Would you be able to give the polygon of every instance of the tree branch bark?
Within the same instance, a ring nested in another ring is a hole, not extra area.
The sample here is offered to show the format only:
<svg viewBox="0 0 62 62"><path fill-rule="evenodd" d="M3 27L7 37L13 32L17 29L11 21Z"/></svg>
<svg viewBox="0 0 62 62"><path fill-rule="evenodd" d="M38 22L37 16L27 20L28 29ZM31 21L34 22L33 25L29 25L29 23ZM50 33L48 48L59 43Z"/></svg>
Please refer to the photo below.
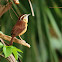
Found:
<svg viewBox="0 0 62 62"><path fill-rule="evenodd" d="M30 44L26 43L25 40L20 40L15 37L14 36L13 42L26 46L30 48ZM5 39L3 40L11 41L11 38L13 37L3 34L4 33L0 33L0 38Z"/></svg>

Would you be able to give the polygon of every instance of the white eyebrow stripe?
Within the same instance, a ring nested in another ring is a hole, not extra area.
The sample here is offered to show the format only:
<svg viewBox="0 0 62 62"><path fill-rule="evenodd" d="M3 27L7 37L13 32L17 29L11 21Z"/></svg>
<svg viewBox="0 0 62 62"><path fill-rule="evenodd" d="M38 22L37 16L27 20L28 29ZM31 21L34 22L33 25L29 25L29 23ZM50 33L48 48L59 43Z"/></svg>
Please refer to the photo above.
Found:
<svg viewBox="0 0 62 62"><path fill-rule="evenodd" d="M21 18L26 15L25 13Z"/></svg>
<svg viewBox="0 0 62 62"><path fill-rule="evenodd" d="M28 14L23 14L25 15L21 16L20 20L21 20L23 16L24 16Z"/></svg>

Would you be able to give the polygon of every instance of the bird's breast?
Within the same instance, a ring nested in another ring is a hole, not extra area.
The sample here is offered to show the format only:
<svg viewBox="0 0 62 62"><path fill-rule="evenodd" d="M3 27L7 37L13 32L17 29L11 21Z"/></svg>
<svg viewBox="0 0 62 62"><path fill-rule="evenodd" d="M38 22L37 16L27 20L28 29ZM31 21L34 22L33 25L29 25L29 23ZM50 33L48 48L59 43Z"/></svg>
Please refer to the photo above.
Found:
<svg viewBox="0 0 62 62"><path fill-rule="evenodd" d="M20 36L26 32L27 30L27 24L25 24L25 29L18 35Z"/></svg>

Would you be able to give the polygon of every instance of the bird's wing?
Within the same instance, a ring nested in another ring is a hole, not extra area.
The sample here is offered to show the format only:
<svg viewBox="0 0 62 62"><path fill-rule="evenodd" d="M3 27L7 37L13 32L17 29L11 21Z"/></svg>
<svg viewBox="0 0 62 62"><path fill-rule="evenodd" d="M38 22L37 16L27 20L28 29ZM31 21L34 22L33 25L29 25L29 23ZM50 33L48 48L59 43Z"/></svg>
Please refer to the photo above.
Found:
<svg viewBox="0 0 62 62"><path fill-rule="evenodd" d="M21 26L22 25L17 26L15 25L12 30L11 35L17 36L26 28Z"/></svg>

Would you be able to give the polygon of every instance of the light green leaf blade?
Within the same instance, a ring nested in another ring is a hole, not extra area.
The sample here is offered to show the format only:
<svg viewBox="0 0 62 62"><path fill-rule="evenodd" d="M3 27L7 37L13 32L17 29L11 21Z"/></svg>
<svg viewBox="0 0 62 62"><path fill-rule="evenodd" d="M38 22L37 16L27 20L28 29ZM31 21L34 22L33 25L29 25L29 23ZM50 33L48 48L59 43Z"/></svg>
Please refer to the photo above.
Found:
<svg viewBox="0 0 62 62"><path fill-rule="evenodd" d="M6 56L6 48L7 47L3 46L3 52Z"/></svg>
<svg viewBox="0 0 62 62"><path fill-rule="evenodd" d="M12 49L14 49L19 52L22 52L23 53L21 50L13 46L12 45Z"/></svg>
<svg viewBox="0 0 62 62"><path fill-rule="evenodd" d="M16 60L18 60L18 53L14 48L12 51Z"/></svg>
<svg viewBox="0 0 62 62"><path fill-rule="evenodd" d="M5 58L11 55L12 51L12 48L8 46L9 47L4 46L3 49L4 55L5 53Z"/></svg>
<svg viewBox="0 0 62 62"><path fill-rule="evenodd" d="M21 58L23 57L18 53L18 54L20 57Z"/></svg>
<svg viewBox="0 0 62 62"><path fill-rule="evenodd" d="M23 53L20 49L16 48L15 48L18 52L22 52Z"/></svg>
<svg viewBox="0 0 62 62"><path fill-rule="evenodd" d="M4 47L3 46L3 45L0 41L0 48Z"/></svg>

